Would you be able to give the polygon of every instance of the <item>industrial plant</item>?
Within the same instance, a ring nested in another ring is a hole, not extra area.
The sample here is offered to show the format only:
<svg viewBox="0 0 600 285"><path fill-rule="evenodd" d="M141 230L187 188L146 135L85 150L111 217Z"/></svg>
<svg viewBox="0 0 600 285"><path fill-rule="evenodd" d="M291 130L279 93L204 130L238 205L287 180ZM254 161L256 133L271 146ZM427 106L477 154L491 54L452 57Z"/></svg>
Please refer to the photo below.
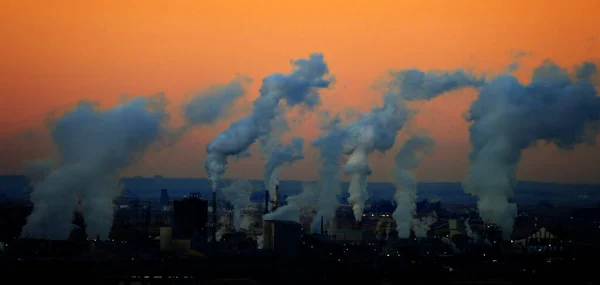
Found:
<svg viewBox="0 0 600 285"><path fill-rule="evenodd" d="M233 277L257 281L263 284L273 284L288 274L296 276L294 282L358 281L377 284L400 282L399 275L416 277L423 272L436 272L432 275L420 276L421 280L462 280L499 278L493 273L501 269L504 280L541 280L557 266L575 268L587 258L583 252L595 249L573 234L542 226L545 215L521 213L511 240L504 240L497 227L477 219L475 210L466 206L444 205L439 201L423 200L417 204L416 217L420 219L435 216L425 231L412 229L408 238L400 238L391 212L373 208L375 203L368 203L360 223L355 222L351 207L341 204L331 223L325 223L311 204L278 219L269 218L275 213L285 211L296 203L292 197L281 201L279 183L273 189L264 191L264 202L256 201L241 209L241 226L236 229L234 212L226 201L218 200L216 193L209 198L193 192L171 201L167 188L160 190L160 202L146 201L123 197L115 203L114 221L109 238L105 240L87 236L85 219L79 211L73 214L71 234L67 240L19 238L20 230L32 207L13 204L2 205L2 212L4 225L0 255L1 261L5 264L19 260L10 266L45 266L52 268L58 264L72 264L81 272L102 280L103 284L206 284L207 280L219 280ZM317 220L321 226L317 232L311 232L311 224ZM349 273L359 269L364 273L357 275ZM56 268L55 273L64 272L65 268ZM306 270L317 272L311 275Z"/></svg>

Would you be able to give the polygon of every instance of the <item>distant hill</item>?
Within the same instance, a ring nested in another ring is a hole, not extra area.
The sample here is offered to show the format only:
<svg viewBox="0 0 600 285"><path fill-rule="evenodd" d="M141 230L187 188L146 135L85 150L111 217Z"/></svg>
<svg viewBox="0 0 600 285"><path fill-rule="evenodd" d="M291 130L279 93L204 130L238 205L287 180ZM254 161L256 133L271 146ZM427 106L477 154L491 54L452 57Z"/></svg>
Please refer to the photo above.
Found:
<svg viewBox="0 0 600 285"><path fill-rule="evenodd" d="M525 181L520 181L517 185L514 199L515 203L534 205L543 202L556 205L565 204L583 204L596 205L600 199L600 185L565 184ZM192 192L198 192L204 197L211 197L211 183L206 179L186 178L167 178L160 176L152 177L133 177L121 179L124 193L129 196L136 196L143 199L160 199L160 190L164 188L169 190L169 196L176 199ZM418 192L419 200L427 199L431 201L440 200L444 203L457 204L471 204L476 202L475 198L463 192L461 184L457 182L446 182L440 183L424 182L418 184ZM26 197L29 193L29 182L25 176L13 175L11 176L0 176L0 191L9 198L20 197ZM375 200L392 200L395 189L391 183L369 183L368 188L370 199ZM280 193L281 197L294 195L302 191L302 181L285 180L280 182ZM259 201L264 200L264 185L262 180L250 180L251 183L256 189L252 196L252 200ZM219 189L228 185L232 181L224 178L221 182L217 191L217 197L222 200L224 197ZM347 198L349 194L345 193L339 198L343 203ZM342 189L348 189L348 182L342 183Z"/></svg>

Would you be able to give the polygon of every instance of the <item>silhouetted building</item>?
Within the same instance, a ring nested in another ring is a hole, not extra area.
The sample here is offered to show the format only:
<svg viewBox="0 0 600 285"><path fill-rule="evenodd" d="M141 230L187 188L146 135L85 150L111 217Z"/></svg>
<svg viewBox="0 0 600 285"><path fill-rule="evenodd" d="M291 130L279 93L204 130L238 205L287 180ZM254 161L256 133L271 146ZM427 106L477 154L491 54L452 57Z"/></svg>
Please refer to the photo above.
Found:
<svg viewBox="0 0 600 285"><path fill-rule="evenodd" d="M182 200L174 201L173 206L173 238L192 238L199 235L204 237L206 234L206 228L208 213L208 201L200 198L201 197L198 195L193 194Z"/></svg>
<svg viewBox="0 0 600 285"><path fill-rule="evenodd" d="M7 241L11 241L20 236L22 228L26 223L26 219L31 213L34 207L27 205L20 205L6 204L4 205L0 205L0 228L3 230L0 230L0 241L6 242Z"/></svg>
<svg viewBox="0 0 600 285"><path fill-rule="evenodd" d="M289 221L269 220L265 220L264 223L263 233L264 243L264 249L272 250L276 255L284 257L295 257L300 255L300 250L302 235L301 223Z"/></svg>

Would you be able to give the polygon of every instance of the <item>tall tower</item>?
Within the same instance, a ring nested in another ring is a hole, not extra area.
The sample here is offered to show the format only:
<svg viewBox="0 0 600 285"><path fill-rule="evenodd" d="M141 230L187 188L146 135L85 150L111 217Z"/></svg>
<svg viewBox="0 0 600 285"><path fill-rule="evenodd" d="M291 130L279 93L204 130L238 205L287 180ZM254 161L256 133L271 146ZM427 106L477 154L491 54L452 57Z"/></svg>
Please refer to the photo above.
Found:
<svg viewBox="0 0 600 285"><path fill-rule="evenodd" d="M274 192L273 195L273 202L272 211L274 211L278 208L278 204L279 190L278 192L279 186L279 180L276 181Z"/></svg>

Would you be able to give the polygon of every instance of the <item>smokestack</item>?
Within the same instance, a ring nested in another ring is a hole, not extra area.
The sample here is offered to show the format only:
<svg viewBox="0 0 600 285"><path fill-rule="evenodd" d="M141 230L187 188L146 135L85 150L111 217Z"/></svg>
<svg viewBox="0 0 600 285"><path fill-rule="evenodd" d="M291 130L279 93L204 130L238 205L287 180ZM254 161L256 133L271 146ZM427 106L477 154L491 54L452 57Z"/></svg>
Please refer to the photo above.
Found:
<svg viewBox="0 0 600 285"><path fill-rule="evenodd" d="M321 216L321 227L320 232L321 230L321 235L325 234L324 233L324 218L325 217Z"/></svg>
<svg viewBox="0 0 600 285"><path fill-rule="evenodd" d="M217 221L217 208L216 191L213 191L212 194L212 221L213 225L212 238L213 242L216 242Z"/></svg>
<svg viewBox="0 0 600 285"><path fill-rule="evenodd" d="M278 207L278 198L279 194L278 191L279 185L279 181L277 181L275 186L274 193L273 204L272 211L275 211Z"/></svg>
<svg viewBox="0 0 600 285"><path fill-rule="evenodd" d="M264 212L265 214L269 213L269 199L270 201L269 191L267 190L265 190L265 207Z"/></svg>

